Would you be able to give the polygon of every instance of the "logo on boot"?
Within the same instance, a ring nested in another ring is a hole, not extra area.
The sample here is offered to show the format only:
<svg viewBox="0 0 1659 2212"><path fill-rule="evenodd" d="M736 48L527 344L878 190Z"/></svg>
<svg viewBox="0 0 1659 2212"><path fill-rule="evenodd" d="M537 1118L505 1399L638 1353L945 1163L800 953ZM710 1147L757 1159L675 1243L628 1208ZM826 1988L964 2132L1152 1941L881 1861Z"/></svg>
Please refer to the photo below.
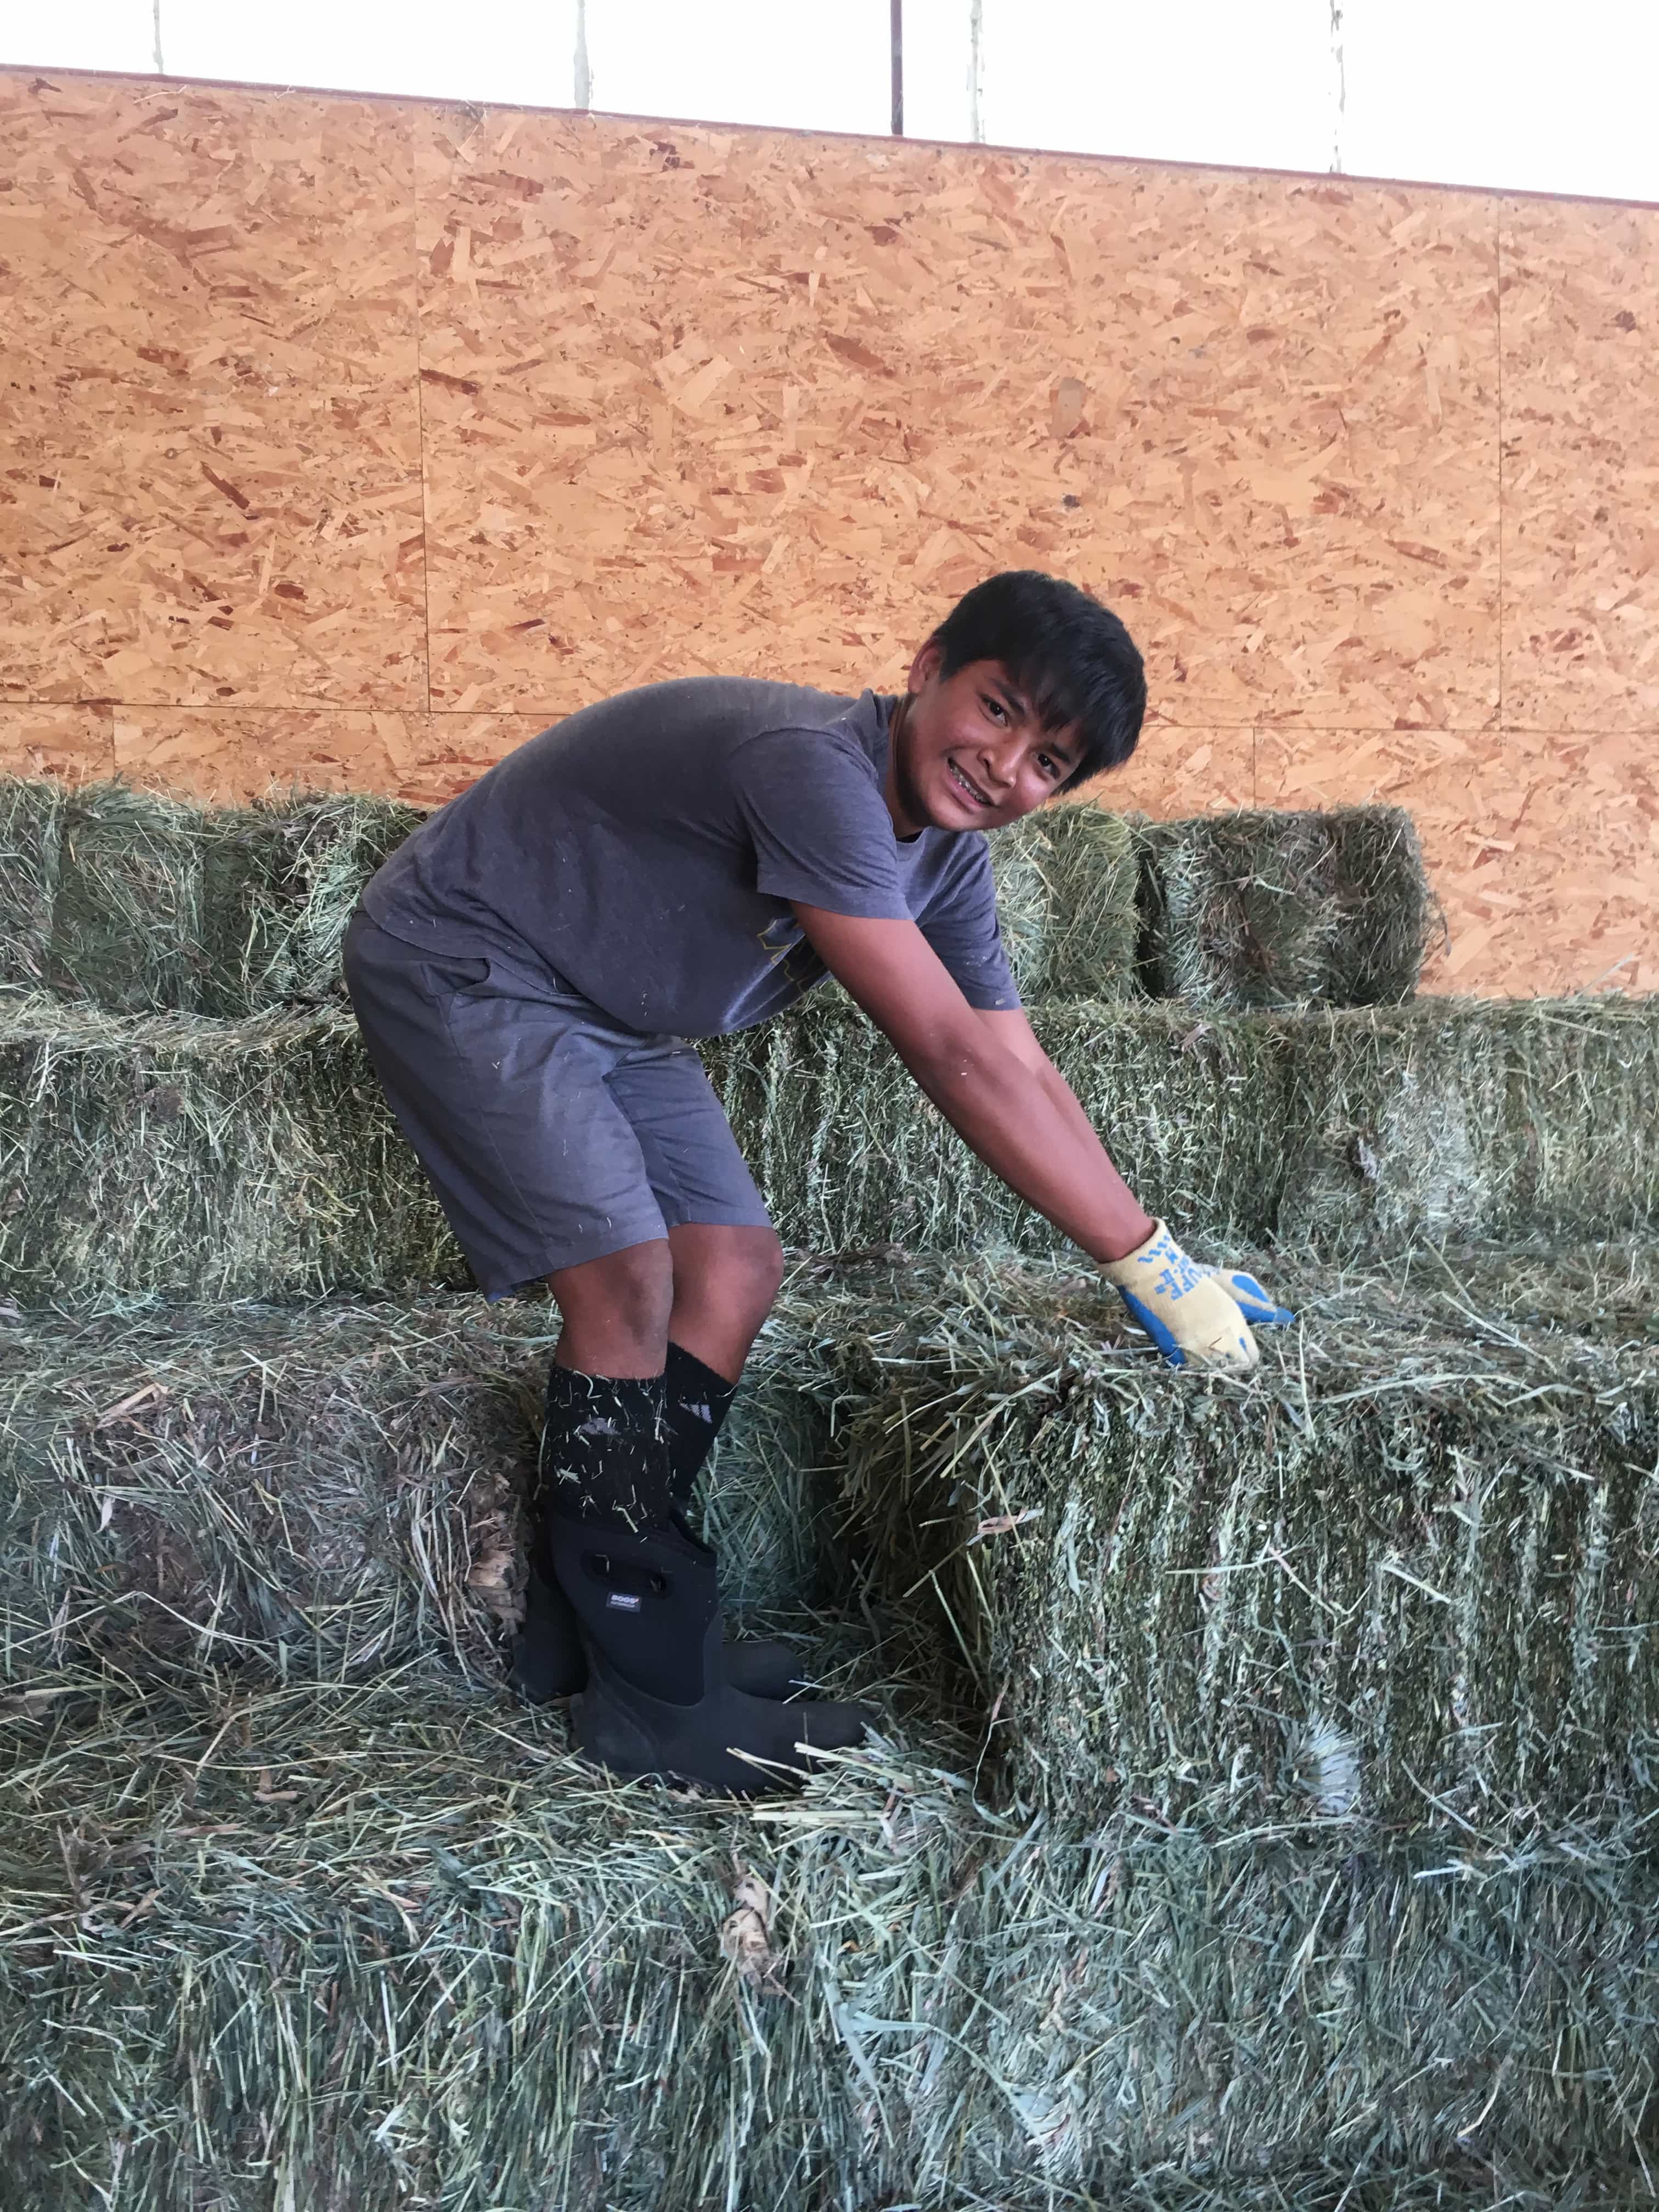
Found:
<svg viewBox="0 0 1659 2212"><path fill-rule="evenodd" d="M608 1608L623 1610L636 1613L641 1610L641 1600L638 1595L614 1590L607 1594L605 1603Z"/></svg>

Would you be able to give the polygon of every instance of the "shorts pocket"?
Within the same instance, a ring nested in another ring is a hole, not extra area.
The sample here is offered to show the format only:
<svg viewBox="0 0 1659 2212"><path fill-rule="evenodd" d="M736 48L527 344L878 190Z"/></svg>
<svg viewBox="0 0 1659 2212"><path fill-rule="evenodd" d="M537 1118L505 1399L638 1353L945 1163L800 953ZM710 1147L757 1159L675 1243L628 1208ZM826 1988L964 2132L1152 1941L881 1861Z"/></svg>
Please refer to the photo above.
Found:
<svg viewBox="0 0 1659 2212"><path fill-rule="evenodd" d="M466 958L441 955L428 957L422 964L422 980L429 996L435 1000L446 1000L480 991L488 984L492 969L488 958Z"/></svg>

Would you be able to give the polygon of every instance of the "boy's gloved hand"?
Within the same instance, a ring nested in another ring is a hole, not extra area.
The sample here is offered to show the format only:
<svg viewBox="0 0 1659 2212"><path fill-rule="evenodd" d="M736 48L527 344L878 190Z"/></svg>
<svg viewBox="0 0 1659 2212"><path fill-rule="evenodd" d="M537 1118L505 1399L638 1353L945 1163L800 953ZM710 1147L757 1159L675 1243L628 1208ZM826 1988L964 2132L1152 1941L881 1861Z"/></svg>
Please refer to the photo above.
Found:
<svg viewBox="0 0 1659 2212"><path fill-rule="evenodd" d="M1188 1363L1243 1372L1255 1365L1260 1356L1249 1325L1285 1325L1295 1316L1274 1303L1254 1278L1245 1273L1206 1267L1182 1251L1163 1222L1158 1222L1151 1237L1135 1250L1103 1267L1105 1275L1117 1288L1132 1317L1150 1336L1171 1365L1179 1367Z"/></svg>

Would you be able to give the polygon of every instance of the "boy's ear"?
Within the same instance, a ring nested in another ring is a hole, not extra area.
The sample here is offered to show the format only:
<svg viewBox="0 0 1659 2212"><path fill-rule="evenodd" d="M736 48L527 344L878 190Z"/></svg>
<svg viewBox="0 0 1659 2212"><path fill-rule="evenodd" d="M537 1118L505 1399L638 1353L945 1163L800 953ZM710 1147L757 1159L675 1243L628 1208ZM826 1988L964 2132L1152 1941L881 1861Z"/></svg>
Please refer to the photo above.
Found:
<svg viewBox="0 0 1659 2212"><path fill-rule="evenodd" d="M936 675L942 662L943 649L937 641L930 641L920 648L913 661L908 680L908 688L913 693L921 690L932 678Z"/></svg>

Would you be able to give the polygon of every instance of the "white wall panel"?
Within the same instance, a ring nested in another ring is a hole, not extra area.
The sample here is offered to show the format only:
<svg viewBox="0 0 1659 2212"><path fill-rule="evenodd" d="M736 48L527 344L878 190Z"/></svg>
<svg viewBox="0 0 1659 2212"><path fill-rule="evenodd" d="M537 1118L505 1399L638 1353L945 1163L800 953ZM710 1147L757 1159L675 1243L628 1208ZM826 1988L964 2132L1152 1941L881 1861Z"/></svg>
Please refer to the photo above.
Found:
<svg viewBox="0 0 1659 2212"><path fill-rule="evenodd" d="M168 73L228 80L567 107L574 101L576 0L161 0L164 63Z"/></svg>
<svg viewBox="0 0 1659 2212"><path fill-rule="evenodd" d="M1146 0L984 0L986 137L995 143L1194 161L1322 170L1331 166L1336 108L1328 0L1184 0L1177 6Z"/></svg>
<svg viewBox="0 0 1659 2212"><path fill-rule="evenodd" d="M906 132L915 137L966 141L973 137L969 77L971 51L969 27L972 0L904 0L903 14Z"/></svg>
<svg viewBox="0 0 1659 2212"><path fill-rule="evenodd" d="M1319 171L1334 164L1358 174L1659 200L1659 0L1340 0L1340 33L1322 0L977 0L982 22L981 134L992 143ZM559 106L575 100L575 0L159 0L161 61L168 74ZM889 127L889 0L586 0L592 104L614 112L884 134ZM146 73L155 69L155 0L0 0L0 64ZM905 0L907 131L915 137L971 137L969 23L975 0ZM1343 50L1346 106L1338 113L1337 38Z"/></svg>
<svg viewBox="0 0 1659 2212"><path fill-rule="evenodd" d="M1349 91L1342 136L1343 167L1352 173L1659 200L1659 6L1652 0L1347 0L1344 22Z"/></svg>
<svg viewBox="0 0 1659 2212"><path fill-rule="evenodd" d="M25 4L25 0L7 0L0 9L0 64L145 74L154 70L155 24L152 0L54 0L51 6Z"/></svg>
<svg viewBox="0 0 1659 2212"><path fill-rule="evenodd" d="M886 134L890 125L890 12L887 0L836 0L829 6L811 0L587 0L586 20L593 107L603 111L805 129Z"/></svg>

